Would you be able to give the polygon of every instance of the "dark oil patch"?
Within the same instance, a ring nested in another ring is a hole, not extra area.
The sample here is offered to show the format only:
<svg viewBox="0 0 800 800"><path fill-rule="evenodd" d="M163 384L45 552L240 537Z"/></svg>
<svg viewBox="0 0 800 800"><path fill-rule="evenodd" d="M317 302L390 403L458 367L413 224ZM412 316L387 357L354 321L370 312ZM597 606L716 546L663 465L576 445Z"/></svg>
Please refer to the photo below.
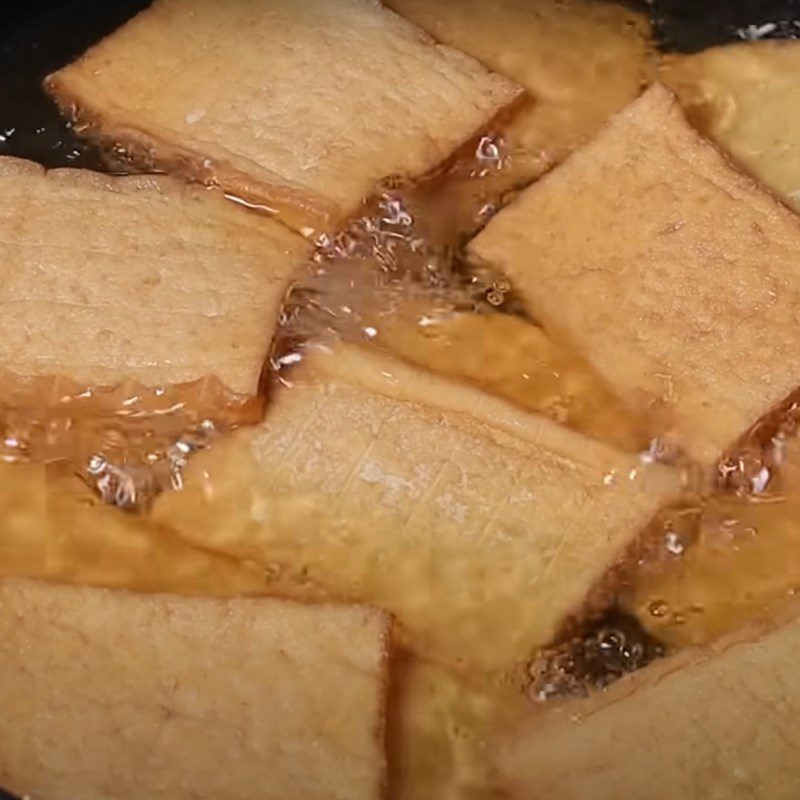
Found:
<svg viewBox="0 0 800 800"><path fill-rule="evenodd" d="M75 2L34 0L24 4L18 3L12 12L3 11L4 20L0 24L0 155L21 157L38 162L49 168L60 167L80 167L109 172L107 159L99 150L76 137L69 123L62 119L55 104L42 90L42 82L46 75L77 58L90 46L111 32L149 4L149 0L82 0Z"/></svg>
<svg viewBox="0 0 800 800"><path fill-rule="evenodd" d="M713 46L752 39L775 38L800 38L800 0L653 0L639 4L651 11L657 43L662 50L688 53L702 50Z"/></svg>
<svg viewBox="0 0 800 800"><path fill-rule="evenodd" d="M600 616L587 622L565 640L542 652L530 666L528 694L531 699L538 702L558 697L584 696L606 687L623 676L638 670L666 654L666 648L646 631L635 617L615 608L610 608Z"/></svg>

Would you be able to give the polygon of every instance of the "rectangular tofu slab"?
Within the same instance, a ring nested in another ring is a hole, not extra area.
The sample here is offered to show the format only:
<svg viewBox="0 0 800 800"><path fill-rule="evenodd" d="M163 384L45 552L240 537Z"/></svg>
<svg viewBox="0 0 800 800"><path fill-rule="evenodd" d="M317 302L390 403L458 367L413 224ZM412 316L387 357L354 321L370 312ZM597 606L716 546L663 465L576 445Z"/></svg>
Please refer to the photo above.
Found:
<svg viewBox="0 0 800 800"><path fill-rule="evenodd" d="M4 718L0 731L0 785L15 793L44 800L161 798L165 800L326 800L333 797L360 800L380 800L384 779L383 724L389 628L385 614L360 607L309 605L271 599L183 598L60 586L42 582L7 579L0 582L0 696Z"/></svg>
<svg viewBox="0 0 800 800"><path fill-rule="evenodd" d="M693 55L671 54L663 59L660 72L662 81L676 93L690 120L700 131L714 139L743 167L775 192L796 211L800 211L800 42L791 40L763 40L716 47Z"/></svg>
<svg viewBox="0 0 800 800"><path fill-rule="evenodd" d="M734 170L722 155L689 125L672 93L658 84L608 123L599 136L498 214L468 248L475 259L491 263L508 274L534 317L556 338L566 342L591 363L620 396L636 407L651 407L677 442L696 458L709 463L760 418L800 385L800 220L747 177Z"/></svg>
<svg viewBox="0 0 800 800"><path fill-rule="evenodd" d="M274 210L291 226L328 230L357 209L379 181L390 174L413 178L431 170L477 133L519 96L521 89L509 79L492 73L468 55L434 42L422 30L382 7L377 0L240 0L228 4L207 0L160 0L86 53L80 60L49 77L45 85L62 106L105 138L129 149L134 158L182 172L191 177L220 183L225 190Z"/></svg>
<svg viewBox="0 0 800 800"><path fill-rule="evenodd" d="M113 385L129 379L152 388L216 376L232 393L254 395L292 269L305 258L306 242L276 222L243 212L216 192L190 187L166 177L109 177L82 170L59 169L48 172L31 162L0 157L0 190L4 199L0 212L0 369L22 376L60 375L83 385Z"/></svg>
<svg viewBox="0 0 800 800"><path fill-rule="evenodd" d="M517 800L543 797L564 800L614 800L625 797L641 800L675 800L679 798L703 798L709 800L794 800L800 784L800 725L800 671L796 668L800 651L800 623L796 616L775 630L721 641L712 648L688 651L657 663L618 682L605 692L587 700L569 701L543 713L532 712L528 720L511 728L493 742L492 752L499 767L500 797Z"/></svg>
<svg viewBox="0 0 800 800"><path fill-rule="evenodd" d="M154 514L188 542L262 563L275 578L294 576L300 598L314 585L335 597L378 605L396 614L404 640L419 653L451 662L465 659L485 669L505 668L550 640L568 615L580 612L587 592L643 526L672 489L672 472L638 470L639 461L463 384L426 373L404 363L356 347L308 356L293 377L293 387L279 390L261 427L242 431L191 462L184 476L185 491L160 497Z"/></svg>
<svg viewBox="0 0 800 800"><path fill-rule="evenodd" d="M526 101L501 128L510 153L509 183L528 180L543 172L593 135L606 119L638 96L652 72L649 50L649 26L646 16L614 3L591 0L415 0L388 0L387 5L425 29L439 41L463 50L491 68L514 79L527 90Z"/></svg>

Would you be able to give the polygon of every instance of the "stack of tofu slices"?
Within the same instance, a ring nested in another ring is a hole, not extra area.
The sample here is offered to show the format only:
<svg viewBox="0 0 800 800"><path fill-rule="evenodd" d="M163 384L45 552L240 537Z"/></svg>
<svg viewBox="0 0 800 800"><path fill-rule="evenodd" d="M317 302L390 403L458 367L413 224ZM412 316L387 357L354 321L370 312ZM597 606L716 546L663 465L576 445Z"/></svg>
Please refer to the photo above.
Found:
<svg viewBox="0 0 800 800"><path fill-rule="evenodd" d="M265 407L187 461L179 491L162 492L145 514L91 504L47 463L4 464L0 561L0 787L40 800L347 800L473 798L580 800L797 797L800 792L800 619L791 607L705 646L665 657L596 694L533 705L520 688L527 663L590 610L650 523L684 496L686 474L711 474L723 453L800 388L800 217L800 127L791 102L800 95L800 42L743 44L657 63L642 16L602 0L160 0L46 81L46 89L81 131L123 153L146 174L115 177L0 158L1 368L20 402L42 404L42 379L101 392L126 383L156 393L212 381L221 389L203 397L235 398L239 408ZM388 177L412 185L430 177L442 209L467 209L478 179L494 196L492 217L475 226L464 251L471 266L504 276L522 309L518 316L474 316L461 331L480 359L413 346L404 338L312 348L267 394L263 375L288 289L307 269L314 243L347 225ZM522 403L503 371L508 354L548 381L560 357L587 405L585 418L560 420L546 392ZM468 179L449 165L489 134L503 140L509 163L488 178ZM645 415L644 438L617 431ZM589 400L607 396L617 405L594 414Z"/></svg>

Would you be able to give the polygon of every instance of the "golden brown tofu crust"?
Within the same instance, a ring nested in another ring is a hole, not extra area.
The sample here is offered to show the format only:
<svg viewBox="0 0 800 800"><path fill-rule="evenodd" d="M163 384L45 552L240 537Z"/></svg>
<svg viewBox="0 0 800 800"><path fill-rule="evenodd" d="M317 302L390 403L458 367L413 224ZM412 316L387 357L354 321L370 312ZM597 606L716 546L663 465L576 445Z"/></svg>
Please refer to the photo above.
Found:
<svg viewBox="0 0 800 800"><path fill-rule="evenodd" d="M795 211L800 211L800 82L800 42L789 40L763 40L716 47L693 55L671 54L662 59L660 79L676 93L690 120L703 133L713 139L745 169L771 189Z"/></svg>
<svg viewBox="0 0 800 800"><path fill-rule="evenodd" d="M485 391L627 452L647 449L648 437L641 420L634 419L628 407L617 399L594 371L577 356L555 343L542 329L519 317L501 313L479 314L465 313L436 319L435 314L427 317L423 326L416 319L381 319L376 328L375 343L391 354L447 377L465 381Z"/></svg>
<svg viewBox="0 0 800 800"><path fill-rule="evenodd" d="M509 189L522 187L551 168L592 137L610 115L634 100L652 79L656 70L650 43L650 25L646 16L617 3L588 0L389 0L386 4L427 31L438 41L469 53L488 67L513 79L526 89L526 96L509 117L497 121L492 130L503 136L504 168L482 180L452 178L439 190L449 212L476 213L482 204L500 200Z"/></svg>
<svg viewBox="0 0 800 800"><path fill-rule="evenodd" d="M47 465L40 463L0 463L0 482L4 488L0 496L0 517L3 526L0 538L0 576L40 578L64 583L140 591L229 596L264 593L266 583L263 568L189 546L144 514L124 513L114 506L102 505L66 463L56 461Z"/></svg>

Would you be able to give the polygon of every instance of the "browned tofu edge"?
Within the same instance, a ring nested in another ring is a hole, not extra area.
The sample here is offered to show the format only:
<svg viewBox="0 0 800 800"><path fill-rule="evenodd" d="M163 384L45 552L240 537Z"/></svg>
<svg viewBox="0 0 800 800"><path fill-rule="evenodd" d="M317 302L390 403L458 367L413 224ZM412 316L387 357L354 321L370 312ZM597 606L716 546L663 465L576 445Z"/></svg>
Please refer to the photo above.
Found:
<svg viewBox="0 0 800 800"><path fill-rule="evenodd" d="M110 116L92 107L58 72L46 78L44 85L47 92L57 103L63 116L74 124L76 133L139 168L146 170L163 170L191 182L207 186L221 186L225 192L273 215L288 227L305 235L333 231L345 224L347 220L358 215L361 207L369 198L363 198L358 207L343 209L323 198L287 185L284 179L277 176L274 183L259 181L244 172L220 162L210 163L204 155L193 150L161 139L133 126L115 123ZM493 129L512 114L520 100L511 107L505 108L478 130L470 132L448 158L424 174L410 177L420 181L428 180L443 172L456 160L472 150L471 144L485 131Z"/></svg>
<svg viewBox="0 0 800 800"><path fill-rule="evenodd" d="M292 229L301 231L309 227L315 230L327 230L333 228L342 218L336 206L310 194L288 186L283 179L276 176L275 184L255 180L245 173L219 162L213 163L202 154L152 135L140 128L114 122L112 113L104 113L92 107L76 87L69 87L69 80L59 72L47 77L44 84L45 90L57 103L63 115L73 123L77 133L136 167L145 170L164 170L187 181L207 186L221 186L226 193L273 214Z"/></svg>

